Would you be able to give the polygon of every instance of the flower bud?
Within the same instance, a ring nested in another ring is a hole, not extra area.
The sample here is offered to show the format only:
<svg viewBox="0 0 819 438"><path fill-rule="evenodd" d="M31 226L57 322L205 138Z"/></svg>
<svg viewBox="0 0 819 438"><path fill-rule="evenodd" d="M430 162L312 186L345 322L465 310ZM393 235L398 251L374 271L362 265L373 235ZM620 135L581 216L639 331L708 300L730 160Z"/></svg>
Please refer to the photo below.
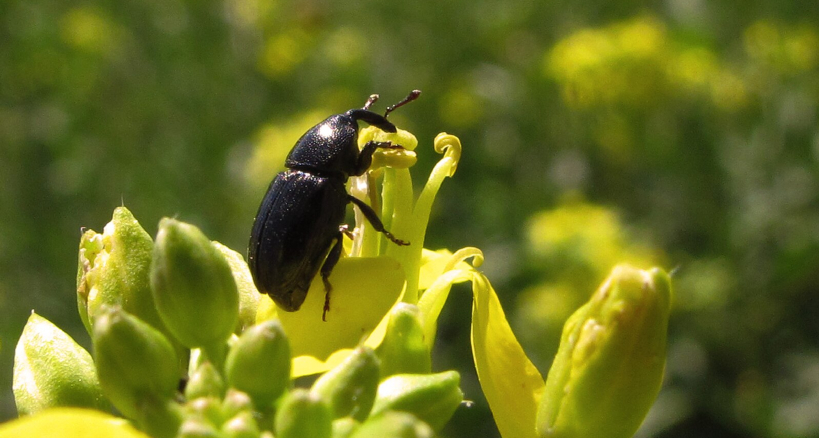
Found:
<svg viewBox="0 0 819 438"><path fill-rule="evenodd" d="M644 419L659 390L664 371L666 351L666 336L671 298L670 280L666 273L658 269L645 271L619 265L588 302L571 316L565 324L559 349L549 373L537 416L537 427L540 437L579 437L602 436L614 438L631 437Z"/></svg>
<svg viewBox="0 0 819 438"><path fill-rule="evenodd" d="M277 320L269 320L250 327L242 334L231 348L228 354L225 365L225 373L229 386L249 394L257 407L267 406L280 396L290 383L290 371L291 363L289 343L280 324Z"/></svg>
<svg viewBox="0 0 819 438"><path fill-rule="evenodd" d="M405 303L398 303L391 311L385 337L376 350L378 356L381 361L380 370L382 379L395 374L425 374L431 372L431 357L429 349L424 340L424 335L421 322L420 312L417 306Z"/></svg>
<svg viewBox="0 0 819 438"><path fill-rule="evenodd" d="M353 433L349 438L431 438L435 436L434 431L426 424L411 414L406 412L387 411L377 416L373 416Z"/></svg>
<svg viewBox="0 0 819 438"><path fill-rule="evenodd" d="M360 423L354 419L350 417L342 417L332 421L332 438L347 438L351 436L360 425Z"/></svg>
<svg viewBox="0 0 819 438"><path fill-rule="evenodd" d="M150 436L154 438L176 438L183 420L183 409L175 400L169 399L145 398L142 402L139 411L139 416L136 421L140 428Z"/></svg>
<svg viewBox="0 0 819 438"><path fill-rule="evenodd" d="M79 313L90 335L95 316L103 306L117 306L164 332L165 328L155 307L150 284L150 269L153 246L153 241L126 207L119 207L114 210L112 221L105 225L102 235L90 229L84 233L80 241L77 293Z"/></svg>
<svg viewBox="0 0 819 438"><path fill-rule="evenodd" d="M102 392L90 354L59 328L46 319L33 312L24 328L15 350L13 377L13 391L19 415L28 415L49 408L65 406L85 407L106 410L108 403Z"/></svg>
<svg viewBox="0 0 819 438"><path fill-rule="evenodd" d="M140 406L146 401L169 400L176 391L180 375L178 370L176 356L170 342L156 329L121 309L104 307L100 312L94 325L93 340L97 373L104 392L111 402L126 416L133 419L139 418Z"/></svg>
<svg viewBox="0 0 819 438"><path fill-rule="evenodd" d="M214 397L221 398L225 390L225 385L222 377L213 365L209 362L204 362L191 374L185 389L185 395L188 400L192 400L201 397Z"/></svg>
<svg viewBox="0 0 819 438"><path fill-rule="evenodd" d="M250 397L247 393L238 390L233 388L229 388L222 402L222 414L224 418L229 418L233 417L241 412L248 411L252 411L254 407Z"/></svg>
<svg viewBox="0 0 819 438"><path fill-rule="evenodd" d="M238 318L238 294L232 271L224 256L197 227L168 218L163 218L160 222L153 254L153 261L151 269L151 282L155 302L160 315L171 333L184 345L189 348L220 349L235 328Z"/></svg>
<svg viewBox="0 0 819 438"><path fill-rule="evenodd" d="M221 435L214 425L200 417L188 417L182 424L178 433L177 438L221 438Z"/></svg>
<svg viewBox="0 0 819 438"><path fill-rule="evenodd" d="M215 426L221 426L225 418L223 410L219 399L215 397L201 397L189 401L185 406L185 410L188 418L192 417L201 418L205 420L209 423Z"/></svg>
<svg viewBox="0 0 819 438"><path fill-rule="evenodd" d="M379 380L379 361L374 352L371 348L362 346L357 348L342 362L321 376L312 387L311 392L329 403L334 418L350 416L359 421L366 419L372 407L375 398Z"/></svg>
<svg viewBox="0 0 819 438"><path fill-rule="evenodd" d="M454 370L435 374L405 374L393 376L385 380L379 385L376 400L370 415L374 416L389 410L409 412L436 430L440 430L452 416L463 400L463 394L459 387L460 377Z"/></svg>
<svg viewBox="0 0 819 438"><path fill-rule="evenodd" d="M331 411L327 404L317 395L303 389L296 389L287 394L277 410L275 416L275 438L330 438L332 430L331 422L332 418Z"/></svg>
<svg viewBox="0 0 819 438"><path fill-rule="evenodd" d="M256 323L257 310L262 296L256 288L251 275L247 264L241 254L225 246L218 242L213 241L214 246L223 254L231 269L237 288L239 296L239 312L238 316L239 320L235 332L239 334Z"/></svg>
<svg viewBox="0 0 819 438"><path fill-rule="evenodd" d="M223 425L221 430L224 438L258 438L260 432L256 421L252 413L248 411L239 414L230 419Z"/></svg>

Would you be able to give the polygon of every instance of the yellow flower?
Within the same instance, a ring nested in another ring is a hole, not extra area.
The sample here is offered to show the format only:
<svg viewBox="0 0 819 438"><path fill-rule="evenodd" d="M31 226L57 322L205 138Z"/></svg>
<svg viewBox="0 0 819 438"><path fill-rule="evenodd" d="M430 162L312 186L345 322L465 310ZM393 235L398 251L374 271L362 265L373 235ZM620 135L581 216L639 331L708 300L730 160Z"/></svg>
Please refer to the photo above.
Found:
<svg viewBox="0 0 819 438"><path fill-rule="evenodd" d="M360 146L371 140L386 141L403 146L403 150L378 151L374 157L374 170L351 181L351 192L378 210L387 229L411 245L399 247L387 241L362 218L358 218L352 241L345 241L346 254L335 267L330 278L333 285L332 306L324 323L321 319L324 302L324 287L321 279L315 279L300 310L296 312L278 312L271 300L261 300L256 321L278 318L291 341L294 377L324 372L343 361L361 343L374 348L380 344L386 330L390 309L400 301L416 304L420 294L429 283L430 273L440 272L444 266L433 266L442 258L441 254L423 249L424 238L433 201L444 179L453 175L460 155L461 144L457 137L443 133L436 137L434 147L443 157L434 168L423 190L415 197L409 166L415 164L416 137L406 131L389 134L368 126L359 135ZM381 179L383 197L377 197L376 184Z"/></svg>

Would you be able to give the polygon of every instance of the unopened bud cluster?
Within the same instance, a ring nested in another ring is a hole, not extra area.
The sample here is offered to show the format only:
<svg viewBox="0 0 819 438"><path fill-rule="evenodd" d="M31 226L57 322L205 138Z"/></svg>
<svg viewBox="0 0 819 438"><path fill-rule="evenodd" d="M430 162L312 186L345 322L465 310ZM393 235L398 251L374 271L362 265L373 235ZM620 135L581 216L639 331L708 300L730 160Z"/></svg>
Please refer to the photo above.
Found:
<svg viewBox="0 0 819 438"><path fill-rule="evenodd" d="M93 343L93 358L67 335L40 316L32 315L18 345L14 374L14 391L20 415L30 415L53 407L72 406L108 411L111 405L147 435L160 438L244 437L430 437L447 422L463 399L457 372L431 373L428 349L424 347L418 309L410 305L397 306L392 312L383 345L375 349L360 345L343 361L318 378L309 388L296 388L291 378L292 359L288 337L277 319L255 322L260 298L240 255L206 238L196 226L165 218L161 222L154 242L125 207L119 207L102 234L87 230L81 239L78 279L78 308Z"/></svg>

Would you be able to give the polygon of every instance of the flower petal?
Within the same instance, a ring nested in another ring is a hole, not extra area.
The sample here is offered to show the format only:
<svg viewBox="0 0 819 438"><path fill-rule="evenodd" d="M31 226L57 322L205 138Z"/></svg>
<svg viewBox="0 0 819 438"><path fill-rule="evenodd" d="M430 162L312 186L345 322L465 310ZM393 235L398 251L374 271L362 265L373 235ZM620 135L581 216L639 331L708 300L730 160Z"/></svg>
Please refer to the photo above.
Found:
<svg viewBox="0 0 819 438"><path fill-rule="evenodd" d="M501 435L507 438L536 437L535 428L538 406L544 387L544 379L526 355L513 333L495 292L485 275L473 270L472 350L478 377L484 394L489 404Z"/></svg>
<svg viewBox="0 0 819 438"><path fill-rule="evenodd" d="M278 312L278 316L290 340L294 361L293 376L301 376L330 369L330 362L343 359L350 352L342 352L336 357L333 353L338 350L355 348L365 337L370 335L397 301L404 285L404 272L400 264L395 259L388 257L370 258L344 258L339 261L329 279L333 288L330 297L330 309L326 316L326 321L321 321L325 297L324 285L320 277L315 278L299 312ZM303 360L299 356L310 357Z"/></svg>
<svg viewBox="0 0 819 438"><path fill-rule="evenodd" d="M93 410L76 408L56 408L44 411L40 413L3 424L0 428L0 438L11 438L20 437L39 438L52 437L56 434L63 438L150 438L143 433L136 430L125 420Z"/></svg>

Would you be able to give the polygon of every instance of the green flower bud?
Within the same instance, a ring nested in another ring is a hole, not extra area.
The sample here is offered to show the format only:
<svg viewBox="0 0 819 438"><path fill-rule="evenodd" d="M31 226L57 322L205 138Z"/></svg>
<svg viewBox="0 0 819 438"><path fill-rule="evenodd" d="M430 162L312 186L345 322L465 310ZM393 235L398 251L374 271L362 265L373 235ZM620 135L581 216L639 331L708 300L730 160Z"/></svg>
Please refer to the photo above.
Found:
<svg viewBox="0 0 819 438"><path fill-rule="evenodd" d="M376 351L381 361L381 379L396 374L425 374L431 372L431 357L429 349L425 340L421 320L420 312L417 306L405 303L398 303L391 311L387 328L384 339Z"/></svg>
<svg viewBox="0 0 819 438"><path fill-rule="evenodd" d="M172 438L176 437L183 419L183 409L176 401L169 399L162 400L152 399L144 399L139 410L139 416L136 421L140 428L153 438Z"/></svg>
<svg viewBox="0 0 819 438"><path fill-rule="evenodd" d="M372 407L375 398L379 380L379 360L371 348L363 346L357 348L341 363L321 376L312 386L311 393L315 394L328 402L335 418L349 416L360 421L366 419Z"/></svg>
<svg viewBox="0 0 819 438"><path fill-rule="evenodd" d="M291 363L289 343L280 324L277 320L270 320L258 324L247 329L230 349L225 364L225 373L229 386L245 392L250 395L257 407L268 406L284 392L290 382L290 373Z"/></svg>
<svg viewBox="0 0 819 438"><path fill-rule="evenodd" d="M213 241L214 246L224 255L232 271L239 295L239 320L235 332L239 334L256 323L256 316L260 300L262 296L256 288L251 275L247 264L241 254L225 246L218 242Z"/></svg>
<svg viewBox="0 0 819 438"><path fill-rule="evenodd" d="M434 431L425 423L409 413L403 412L387 411L380 415L372 417L353 433L349 438L431 438L435 436Z"/></svg>
<svg viewBox="0 0 819 438"><path fill-rule="evenodd" d="M222 377L213 365L209 362L204 362L191 374L185 389L185 397L189 400L195 399L201 397L216 397L221 398L225 390L225 384Z"/></svg>
<svg viewBox="0 0 819 438"><path fill-rule="evenodd" d="M275 414L275 438L330 438L332 430L332 415L329 406L315 394L303 389L295 389L285 396Z"/></svg>
<svg viewBox="0 0 819 438"><path fill-rule="evenodd" d="M196 417L188 417L182 424L176 437L179 438L221 438L221 435L215 426L202 418Z"/></svg>
<svg viewBox="0 0 819 438"><path fill-rule="evenodd" d="M238 316L238 292L230 266L222 254L197 227L168 218L163 218L160 222L153 254L153 263L151 269L151 283L157 308L162 319L173 335L184 345L190 348L201 347L207 351L221 351L226 340L236 327ZM209 359L219 362L221 358L213 357Z"/></svg>
<svg viewBox="0 0 819 438"><path fill-rule="evenodd" d="M452 416L457 408L463 400L463 394L459 387L460 377L456 371L447 371L442 373L421 375L413 374L394 375L379 384L376 400L370 415L374 416L389 410L409 412L436 430L440 430Z"/></svg>
<svg viewBox="0 0 819 438"><path fill-rule="evenodd" d="M95 316L103 306L117 306L164 332L165 328L155 307L150 284L150 269L153 247L153 241L126 207L119 207L114 210L112 221L105 225L102 235L90 229L84 233L80 241L77 286L77 293L79 313L90 335Z"/></svg>
<svg viewBox="0 0 819 438"><path fill-rule="evenodd" d="M240 413L229 420L222 426L222 433L225 438L258 438L260 432L256 420L250 411Z"/></svg>
<svg viewBox="0 0 819 438"><path fill-rule="evenodd" d="M215 397L201 397L189 401L185 406L185 410L188 418L192 417L201 418L205 420L209 423L215 426L221 426L225 418L221 403L219 399Z"/></svg>
<svg viewBox="0 0 819 438"><path fill-rule="evenodd" d="M46 319L33 312L24 328L15 350L13 377L13 391L19 415L28 415L50 408L62 406L85 407L106 410L108 403L102 392L91 355L59 328Z"/></svg>
<svg viewBox="0 0 819 438"><path fill-rule="evenodd" d="M658 269L645 271L619 265L588 302L571 316L565 324L559 349L549 373L537 416L537 429L541 437L580 437L603 436L614 438L631 437L640 425L659 391L665 365L667 328L671 298L670 279L666 273Z"/></svg>
<svg viewBox="0 0 819 438"><path fill-rule="evenodd" d="M101 309L94 326L93 339L97 372L103 391L116 408L126 416L133 419L140 418L139 411L143 403L171 399L176 391L180 375L177 366L177 359L170 342L156 329L121 309L108 307Z"/></svg>
<svg viewBox="0 0 819 438"><path fill-rule="evenodd" d="M222 402L222 414L224 418L230 418L235 416L241 412L248 411L252 411L254 407L250 397L247 393L231 388L227 392Z"/></svg>
<svg viewBox="0 0 819 438"><path fill-rule="evenodd" d="M350 417L342 417L332 421L332 438L347 438L351 436L360 425L360 423L354 419Z"/></svg>

